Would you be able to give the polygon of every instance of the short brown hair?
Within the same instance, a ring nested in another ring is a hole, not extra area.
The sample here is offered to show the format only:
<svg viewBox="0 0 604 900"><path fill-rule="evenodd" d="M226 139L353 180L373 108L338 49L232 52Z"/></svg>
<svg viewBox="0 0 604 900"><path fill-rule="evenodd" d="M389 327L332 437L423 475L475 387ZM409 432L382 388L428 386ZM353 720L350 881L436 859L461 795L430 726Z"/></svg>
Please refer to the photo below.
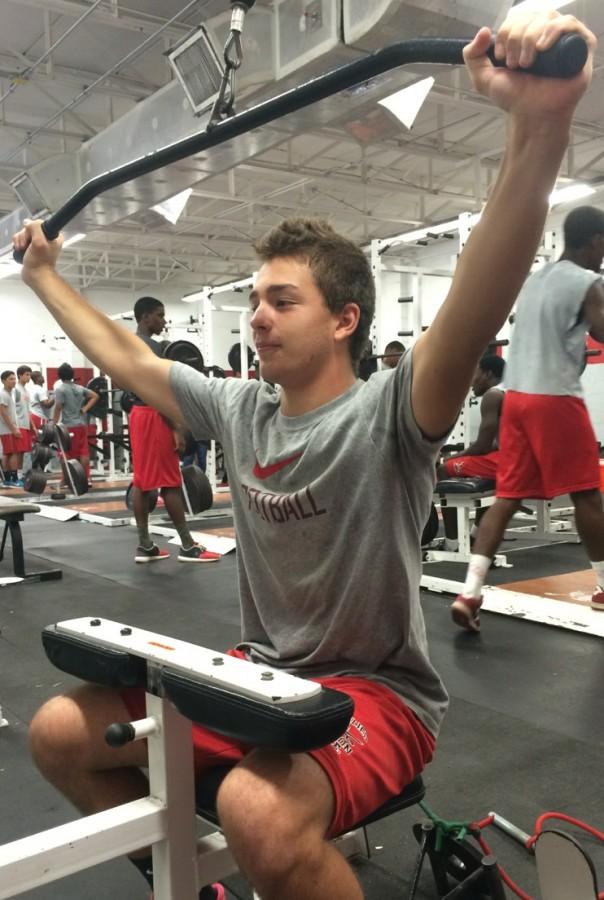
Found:
<svg viewBox="0 0 604 900"><path fill-rule="evenodd" d="M356 369L368 336L375 309L375 288L369 263L364 253L357 244L337 233L326 220L314 218L288 218L273 228L255 243L254 248L262 263L278 257L292 257L305 260L309 266L316 284L324 297L327 307L334 313L340 312L347 303L354 303L359 307L360 315L358 325L350 340L350 354Z"/></svg>

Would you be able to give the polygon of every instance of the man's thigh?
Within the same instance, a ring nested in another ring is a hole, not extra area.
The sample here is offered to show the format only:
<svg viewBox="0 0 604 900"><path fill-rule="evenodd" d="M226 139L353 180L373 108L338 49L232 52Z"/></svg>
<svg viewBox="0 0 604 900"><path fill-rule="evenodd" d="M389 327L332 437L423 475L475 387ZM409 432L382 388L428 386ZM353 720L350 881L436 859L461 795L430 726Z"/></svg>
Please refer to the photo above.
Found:
<svg viewBox="0 0 604 900"><path fill-rule="evenodd" d="M332 837L351 829L387 801L397 795L421 773L432 757L435 739L399 695L384 685L363 677L339 676L316 679L324 685L343 692L352 697L355 709L346 732L332 743L309 754L325 771L332 785L335 801L333 818L327 834Z"/></svg>

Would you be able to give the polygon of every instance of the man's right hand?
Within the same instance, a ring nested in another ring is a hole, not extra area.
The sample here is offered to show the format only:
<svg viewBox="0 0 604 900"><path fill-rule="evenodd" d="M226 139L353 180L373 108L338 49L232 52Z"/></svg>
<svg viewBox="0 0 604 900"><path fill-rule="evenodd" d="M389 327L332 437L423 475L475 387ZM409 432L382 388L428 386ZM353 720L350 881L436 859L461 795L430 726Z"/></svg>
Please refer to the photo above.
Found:
<svg viewBox="0 0 604 900"><path fill-rule="evenodd" d="M23 228L13 236L14 248L25 253L21 275L23 281L29 285L45 270L54 271L63 242L63 235L52 241L48 241L42 230L42 220L25 220Z"/></svg>
<svg viewBox="0 0 604 900"><path fill-rule="evenodd" d="M17 426L12 426L12 432L14 437L20 438L21 434L20 428Z"/></svg>
<svg viewBox="0 0 604 900"><path fill-rule="evenodd" d="M584 24L571 15L564 15L552 10L539 13L512 10L496 34L495 53L499 60L505 60L507 68L495 68L486 55L491 43L491 34L488 28L482 28L464 51L465 61L475 88L495 104L518 118L528 121L534 129L544 122L558 123L570 120L576 105L591 82L596 37ZM537 53L549 49L563 34L578 33L585 39L589 49L589 57L583 70L572 79L556 79L531 76L517 70L531 66Z"/></svg>

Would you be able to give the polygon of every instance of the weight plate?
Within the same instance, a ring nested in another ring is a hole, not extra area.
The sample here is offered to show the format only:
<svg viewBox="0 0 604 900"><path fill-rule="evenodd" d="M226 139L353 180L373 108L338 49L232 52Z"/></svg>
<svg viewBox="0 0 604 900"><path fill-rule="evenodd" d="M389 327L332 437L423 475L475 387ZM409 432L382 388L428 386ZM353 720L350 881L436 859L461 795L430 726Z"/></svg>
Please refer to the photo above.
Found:
<svg viewBox="0 0 604 900"><path fill-rule="evenodd" d="M192 513L197 514L211 508L213 503L213 493L209 480L203 471L196 465L182 467L181 472L183 483L183 492L185 504L185 510L188 511L187 498L188 497Z"/></svg>
<svg viewBox="0 0 604 900"><path fill-rule="evenodd" d="M164 358L183 363L190 366L198 371L202 371L204 367L204 362L202 353L196 345L189 341L182 340L178 340L169 343L163 350L163 354Z"/></svg>
<svg viewBox="0 0 604 900"><path fill-rule="evenodd" d="M154 511L157 504L159 492L156 489L149 492L148 508L150 513ZM132 495L133 487L133 483L131 482L128 487L125 497L125 501L126 507L133 512L133 499Z"/></svg>

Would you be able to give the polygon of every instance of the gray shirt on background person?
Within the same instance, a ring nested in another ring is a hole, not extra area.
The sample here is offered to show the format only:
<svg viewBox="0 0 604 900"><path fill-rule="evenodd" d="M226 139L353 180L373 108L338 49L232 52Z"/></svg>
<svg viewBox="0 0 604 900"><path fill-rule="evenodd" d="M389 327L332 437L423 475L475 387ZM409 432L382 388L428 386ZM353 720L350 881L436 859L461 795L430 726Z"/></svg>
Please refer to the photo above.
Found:
<svg viewBox="0 0 604 900"><path fill-rule="evenodd" d="M48 400L48 391L45 386L34 384L30 389L30 411L40 418L45 420L51 417L52 407L45 408L40 402Z"/></svg>
<svg viewBox="0 0 604 900"><path fill-rule="evenodd" d="M0 405L4 407L8 413L10 420L17 425L17 420L15 404L13 393L8 391L2 386L0 389ZM6 423L2 417L0 417L0 435L13 434L13 430Z"/></svg>
<svg viewBox="0 0 604 900"><path fill-rule="evenodd" d="M264 382L206 378L190 367L176 362L171 369L171 386L195 439L216 438L223 446L229 475L237 538L237 560L242 621L242 647L254 661L289 670L303 677L352 674L379 681L398 693L435 737L449 698L429 658L424 619L420 604L421 534L430 512L437 452L443 442L425 440L411 413L412 353L408 353L394 370L378 372L367 382L359 380L340 397L304 415L288 418L281 413L278 393Z"/></svg>
<svg viewBox="0 0 604 900"><path fill-rule="evenodd" d="M515 308L515 324L511 339L504 380L505 389L530 394L583 397L580 375L583 369L588 327L582 316L583 303L591 287L601 276L568 260L561 260L555 263L548 263L531 275L522 287Z"/></svg>
<svg viewBox="0 0 604 900"><path fill-rule="evenodd" d="M72 382L64 382L55 390L55 402L59 404L61 408L61 421L64 426L71 427L88 424L86 414L82 414L82 408L93 393L86 388Z"/></svg>
<svg viewBox="0 0 604 900"><path fill-rule="evenodd" d="M14 392L16 415L16 419L17 423L20 428L28 429L31 427L30 410L30 397L26 388L17 382Z"/></svg>

